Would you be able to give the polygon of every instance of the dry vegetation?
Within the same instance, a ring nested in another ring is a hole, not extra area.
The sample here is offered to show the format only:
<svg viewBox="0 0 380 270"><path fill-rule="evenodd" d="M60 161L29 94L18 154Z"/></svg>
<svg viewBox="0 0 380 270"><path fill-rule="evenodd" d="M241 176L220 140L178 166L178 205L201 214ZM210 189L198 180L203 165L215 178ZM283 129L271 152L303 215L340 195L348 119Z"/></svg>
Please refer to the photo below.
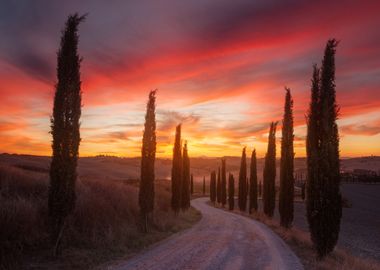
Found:
<svg viewBox="0 0 380 270"><path fill-rule="evenodd" d="M278 221L267 217L261 212L254 213L251 215L244 213L234 209L234 213L253 218L265 224L281 237L292 249L297 255L306 269L315 270L329 270L333 269L350 270L354 269L357 270L380 270L380 265L377 261L370 259L366 259L352 255L350 252L341 248L335 248L334 252L321 261L316 259L316 253L313 248L309 234L297 228L286 229L280 226Z"/></svg>
<svg viewBox="0 0 380 270"><path fill-rule="evenodd" d="M193 209L175 219L170 207L169 181L156 181L156 199L154 217L154 225L147 235L139 231L139 211L137 201L137 187L136 182L86 179L82 177L77 183L77 202L75 210L67 222L63 242L63 255L58 259L52 259L47 232L47 201L48 179L47 173L7 166L0 166L0 269L32 268L45 269L87 269L118 256L131 254L173 233L186 228L200 219L200 214Z"/></svg>

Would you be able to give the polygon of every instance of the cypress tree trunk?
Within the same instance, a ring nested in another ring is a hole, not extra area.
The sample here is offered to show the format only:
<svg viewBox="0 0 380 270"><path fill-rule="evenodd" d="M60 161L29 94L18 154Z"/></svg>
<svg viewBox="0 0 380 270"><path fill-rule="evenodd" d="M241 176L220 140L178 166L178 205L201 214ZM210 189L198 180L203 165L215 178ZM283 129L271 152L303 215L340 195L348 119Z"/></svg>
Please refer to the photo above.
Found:
<svg viewBox="0 0 380 270"><path fill-rule="evenodd" d="M294 154L293 141L294 137L293 130L293 101L291 96L290 89L286 88L285 87L286 93L282 130L281 153L280 176L280 186L279 203L280 223L282 227L288 228L292 226L294 207L293 203L294 197Z"/></svg>
<svg viewBox="0 0 380 270"><path fill-rule="evenodd" d="M219 203L220 205L221 201L221 182L220 167L218 168L217 183L217 191L216 189L217 195L216 193L217 199L217 203Z"/></svg>
<svg viewBox="0 0 380 270"><path fill-rule="evenodd" d="M239 176L239 188L238 199L239 207L240 211L244 211L246 210L247 200L247 189L246 184L247 186L246 175L246 170L247 172L246 165L246 149L244 146L242 153L241 163L240 167Z"/></svg>
<svg viewBox="0 0 380 270"><path fill-rule="evenodd" d="M256 212L258 208L257 195L257 169L256 152L257 151L253 150L251 158L250 171L250 185L249 192L250 190L249 201L249 213L251 213L253 208Z"/></svg>
<svg viewBox="0 0 380 270"><path fill-rule="evenodd" d="M264 212L268 217L272 217L274 212L275 206L275 196L276 198L275 190L276 168L276 147L275 136L277 123L271 122L268 140L268 148L267 153L265 157L265 161L263 173L263 179L264 183L263 196Z"/></svg>
<svg viewBox="0 0 380 270"><path fill-rule="evenodd" d="M77 50L78 46L78 29L79 23L83 21L86 17L75 14L69 16L62 34L60 48L58 52L57 63L57 77L58 81L56 87L54 101L53 114L51 118L51 133L53 138L52 145L52 159L50 169L50 177L48 203L48 211L50 227L50 234L51 240L54 245L54 255L60 254L60 241L63 233L64 225L66 218L74 209L76 200L75 187L77 175L77 167L78 153L80 141L80 132L81 100L80 60Z"/></svg>
<svg viewBox="0 0 380 270"><path fill-rule="evenodd" d="M338 107L336 103L335 80L335 57L337 41L333 39L327 42L320 77L318 69L314 67L312 86L312 91L310 108L308 118L307 152L308 156L307 164L308 168L307 191L307 216L312 240L317 251L319 258L322 258L332 251L338 241L342 211L340 188L339 138L337 123Z"/></svg>
<svg viewBox="0 0 380 270"><path fill-rule="evenodd" d="M215 205L216 199L216 175L215 171L213 171L211 172L210 181L210 197L211 203L212 201Z"/></svg>
<svg viewBox="0 0 380 270"><path fill-rule="evenodd" d="M191 174L190 183L190 190L192 196L194 191L193 174Z"/></svg>
<svg viewBox="0 0 380 270"><path fill-rule="evenodd" d="M226 183L227 185L226 178L226 161L224 157L222 160L221 181L221 201L223 208L226 205L227 201L227 196Z"/></svg>
<svg viewBox="0 0 380 270"><path fill-rule="evenodd" d="M181 194L182 172L182 160L181 147L182 149L181 142L181 125L176 126L176 131L175 142L173 152L173 160L171 177L172 183L172 188L171 207L175 214L179 214L178 213L181 207Z"/></svg>
<svg viewBox="0 0 380 270"><path fill-rule="evenodd" d="M142 144L141 172L141 177L139 191L139 202L140 212L144 222L142 223L144 224L143 231L146 232L148 231L148 215L153 212L154 206L154 183L155 177L154 168L156 148L156 131L155 108L155 98L156 90L150 92L149 97L145 119L145 123Z"/></svg>
<svg viewBox="0 0 380 270"><path fill-rule="evenodd" d="M206 193L206 181L204 176L203 179L203 188L202 192L203 190L203 195L207 194Z"/></svg>
<svg viewBox="0 0 380 270"><path fill-rule="evenodd" d="M181 204L181 208L184 212L185 211L190 207L190 192L189 188L190 184L190 162L188 154L187 144L185 141L185 144L183 148L183 152L182 179L182 183Z"/></svg>
<svg viewBox="0 0 380 270"><path fill-rule="evenodd" d="M229 174L228 189L228 198L229 206L229 210L233 210L234 208L234 188L235 190L234 183L234 178L232 174Z"/></svg>

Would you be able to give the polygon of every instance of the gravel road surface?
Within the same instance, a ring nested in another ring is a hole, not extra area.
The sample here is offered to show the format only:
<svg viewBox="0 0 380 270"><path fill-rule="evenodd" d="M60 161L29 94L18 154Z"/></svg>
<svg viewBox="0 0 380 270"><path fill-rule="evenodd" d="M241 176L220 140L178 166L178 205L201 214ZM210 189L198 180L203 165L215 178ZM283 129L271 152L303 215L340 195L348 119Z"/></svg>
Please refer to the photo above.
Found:
<svg viewBox="0 0 380 270"><path fill-rule="evenodd" d="M187 231L178 234L161 243L129 260L107 267L106 269L118 270L131 269L161 269L165 270L176 269L208 269L212 270L223 269L229 270L238 269L273 269L290 270L304 269L299 260L287 245L273 232L263 224L248 218L215 208L207 204L208 198L200 198L192 201L192 206L199 210L202 214L202 218L200 222Z"/></svg>

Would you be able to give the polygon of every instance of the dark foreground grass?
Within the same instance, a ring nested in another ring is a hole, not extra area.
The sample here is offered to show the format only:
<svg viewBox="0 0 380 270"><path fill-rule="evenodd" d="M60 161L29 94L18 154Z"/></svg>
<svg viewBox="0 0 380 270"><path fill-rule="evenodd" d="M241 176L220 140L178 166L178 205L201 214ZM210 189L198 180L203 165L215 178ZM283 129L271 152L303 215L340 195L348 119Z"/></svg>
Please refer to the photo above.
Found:
<svg viewBox="0 0 380 270"><path fill-rule="evenodd" d="M250 214L236 209L232 211L237 214L252 218L263 223L269 227L285 241L300 259L305 268L309 270L330 270L334 269L345 270L380 270L380 265L376 260L362 258L354 255L345 249L340 248L336 248L332 253L322 260L317 260L315 251L311 242L310 235L306 232L296 228L284 229L286 228L281 227L278 221L269 218L261 212L257 212ZM228 211L227 209L215 205L218 208ZM211 202L210 205L214 206Z"/></svg>
<svg viewBox="0 0 380 270"><path fill-rule="evenodd" d="M78 179L77 190L77 201L75 210L67 221L63 241L63 253L58 259L51 256L52 252L47 233L47 205L48 177L46 172L37 172L9 166L0 166L0 269L89 269L112 259L133 254L156 242L165 238L174 233L189 227L200 219L200 213L192 209L175 217L170 208L170 181L157 181L155 209L153 216L153 223L150 227L149 233L145 234L139 230L138 188L134 183L101 179Z"/></svg>

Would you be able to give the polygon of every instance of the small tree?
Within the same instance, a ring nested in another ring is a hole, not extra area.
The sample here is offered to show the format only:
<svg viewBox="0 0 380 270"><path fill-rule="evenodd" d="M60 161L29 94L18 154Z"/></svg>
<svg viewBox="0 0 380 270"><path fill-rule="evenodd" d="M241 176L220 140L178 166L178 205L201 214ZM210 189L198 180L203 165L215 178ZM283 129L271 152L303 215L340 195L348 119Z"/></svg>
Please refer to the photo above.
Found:
<svg viewBox="0 0 380 270"><path fill-rule="evenodd" d="M292 226L294 208L293 204L294 196L294 153L293 142L294 138L293 127L293 100L289 88L285 88L286 93L282 129L281 154L280 169L280 184L279 203L280 223L282 227L288 228Z"/></svg>
<svg viewBox="0 0 380 270"><path fill-rule="evenodd" d="M188 154L187 143L185 142L183 149L183 154L182 158L183 162L182 167L182 183L181 204L181 208L184 212L185 211L190 207L190 192L189 188L190 184L190 162Z"/></svg>
<svg viewBox="0 0 380 270"><path fill-rule="evenodd" d="M221 201L223 208L227 202L227 196L226 183L227 185L226 178L226 161L224 157L222 160L221 178Z"/></svg>
<svg viewBox="0 0 380 270"><path fill-rule="evenodd" d="M178 125L176 128L175 142L173 150L172 173L171 172L172 188L171 207L175 214L179 214L178 213L181 207L181 194L182 172L182 157L181 148L182 150L181 141L181 125Z"/></svg>
<svg viewBox="0 0 380 270"><path fill-rule="evenodd" d="M229 174L228 189L228 198L229 206L229 210L233 210L234 208L234 199L235 201L234 194L234 178L232 174Z"/></svg>
<svg viewBox="0 0 380 270"><path fill-rule="evenodd" d="M247 186L246 188L247 183L246 170L247 172L246 163L246 148L244 147L242 152L242 156L241 161L239 175L239 188L238 199L239 207L240 211L244 211L246 210L247 200Z"/></svg>
<svg viewBox="0 0 380 270"><path fill-rule="evenodd" d="M262 197L262 183L260 180L259 184L258 189L259 196Z"/></svg>
<svg viewBox="0 0 380 270"><path fill-rule="evenodd" d="M153 212L154 206L154 183L155 177L154 168L156 148L156 131L155 108L155 98L156 90L150 91L149 97L145 119L145 123L143 135L142 146L141 171L141 178L139 190L139 200L140 212L144 222L142 223L144 224L143 231L146 232L148 231L148 215Z"/></svg>
<svg viewBox="0 0 380 270"><path fill-rule="evenodd" d="M190 183L190 191L192 196L194 192L194 184L193 180L194 182L193 178L193 174L191 174Z"/></svg>
<svg viewBox="0 0 380 270"><path fill-rule="evenodd" d="M250 185L249 192L250 190L249 201L249 213L251 213L253 208L256 212L258 208L257 195L257 167L256 154L256 150L253 150L251 158L250 171Z"/></svg>
<svg viewBox="0 0 380 270"><path fill-rule="evenodd" d="M217 183L217 203L221 203L221 189L222 191L221 182L220 167L218 168Z"/></svg>
<svg viewBox="0 0 380 270"><path fill-rule="evenodd" d="M265 157L265 161L263 173L263 179L264 183L263 196L264 212L268 217L272 217L274 213L275 205L275 200L276 196L275 192L276 166L276 144L275 139L276 129L277 123L271 122L268 140L268 148L267 153Z"/></svg>
<svg viewBox="0 0 380 270"><path fill-rule="evenodd" d="M53 114L51 118L51 133L53 138L52 145L52 157L50 169L49 198L48 196L48 211L50 227L50 234L51 240L54 245L54 255L60 254L60 242L63 232L66 218L74 209L76 200L75 187L77 176L77 164L80 139L81 93L80 66L81 59L78 54L78 26L86 17L75 14L69 16L66 22L65 28L62 33L60 48L57 55L57 81L54 100Z"/></svg>
<svg viewBox="0 0 380 270"><path fill-rule="evenodd" d="M211 172L210 181L210 197L211 203L212 201L215 205L216 199L216 192L217 194L216 189L217 189L216 186L216 175L215 171L213 171Z"/></svg>
<svg viewBox="0 0 380 270"><path fill-rule="evenodd" d="M204 192L202 192L204 196L206 193L206 181L204 176L203 178L203 189L201 190Z"/></svg>

